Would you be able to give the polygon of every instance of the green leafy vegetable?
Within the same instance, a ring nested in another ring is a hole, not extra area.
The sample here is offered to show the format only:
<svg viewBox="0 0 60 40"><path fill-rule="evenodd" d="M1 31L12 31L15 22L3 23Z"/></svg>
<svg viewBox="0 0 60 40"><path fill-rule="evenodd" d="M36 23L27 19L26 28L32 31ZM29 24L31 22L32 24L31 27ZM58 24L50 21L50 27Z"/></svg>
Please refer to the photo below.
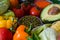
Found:
<svg viewBox="0 0 60 40"><path fill-rule="evenodd" d="M31 33L33 34L34 33L38 34L37 35L50 26L52 25L50 24L45 24L41 26L39 26L33 29Z"/></svg>
<svg viewBox="0 0 60 40"><path fill-rule="evenodd" d="M29 36L27 40L34 40L30 37Z"/></svg>
<svg viewBox="0 0 60 40"><path fill-rule="evenodd" d="M39 35L36 35L34 32L32 36L33 40L39 40L41 39L37 36Z"/></svg>
<svg viewBox="0 0 60 40"><path fill-rule="evenodd" d="M40 39L43 40L56 40L56 33L53 29L49 28L46 29L39 34Z"/></svg>
<svg viewBox="0 0 60 40"><path fill-rule="evenodd" d="M25 30L28 34L30 34L32 29L32 24L30 24L29 28Z"/></svg>

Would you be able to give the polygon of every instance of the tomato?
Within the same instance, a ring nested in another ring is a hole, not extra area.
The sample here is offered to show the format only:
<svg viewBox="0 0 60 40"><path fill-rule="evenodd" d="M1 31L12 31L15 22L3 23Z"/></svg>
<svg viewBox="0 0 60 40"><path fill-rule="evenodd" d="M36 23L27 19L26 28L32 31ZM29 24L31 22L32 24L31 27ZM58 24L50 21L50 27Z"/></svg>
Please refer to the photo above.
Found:
<svg viewBox="0 0 60 40"><path fill-rule="evenodd" d="M21 7L25 12L27 14L28 14L30 9L31 9L32 5L31 7L30 3L23 3L22 2Z"/></svg>
<svg viewBox="0 0 60 40"><path fill-rule="evenodd" d="M20 17L24 16L24 10L20 8L15 8L17 7L13 8L12 9L14 13L15 13L16 17L20 18Z"/></svg>
<svg viewBox="0 0 60 40"><path fill-rule="evenodd" d="M0 40L12 40L13 36L12 34L8 29L4 28L0 28Z"/></svg>
<svg viewBox="0 0 60 40"><path fill-rule="evenodd" d="M28 11L31 7L32 6L28 3L22 3L21 5L22 9L25 9L23 10Z"/></svg>
<svg viewBox="0 0 60 40"><path fill-rule="evenodd" d="M19 4L18 0L10 0L10 2L11 6L15 7Z"/></svg>
<svg viewBox="0 0 60 40"><path fill-rule="evenodd" d="M50 2L46 1L38 1L34 3L36 4L35 5L42 9L49 5L50 4L52 4Z"/></svg>
<svg viewBox="0 0 60 40"><path fill-rule="evenodd" d="M40 13L42 11L37 8L36 7L32 7L30 11L30 15L35 16L40 16Z"/></svg>

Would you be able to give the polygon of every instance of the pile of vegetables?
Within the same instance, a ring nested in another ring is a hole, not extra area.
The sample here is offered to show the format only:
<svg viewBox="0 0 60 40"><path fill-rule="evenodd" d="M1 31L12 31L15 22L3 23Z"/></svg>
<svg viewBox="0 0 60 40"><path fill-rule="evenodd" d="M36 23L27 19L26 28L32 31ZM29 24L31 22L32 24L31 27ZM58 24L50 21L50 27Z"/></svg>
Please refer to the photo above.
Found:
<svg viewBox="0 0 60 40"><path fill-rule="evenodd" d="M46 0L0 0L0 40L60 40L60 1L58 0L48 0L50 1Z"/></svg>

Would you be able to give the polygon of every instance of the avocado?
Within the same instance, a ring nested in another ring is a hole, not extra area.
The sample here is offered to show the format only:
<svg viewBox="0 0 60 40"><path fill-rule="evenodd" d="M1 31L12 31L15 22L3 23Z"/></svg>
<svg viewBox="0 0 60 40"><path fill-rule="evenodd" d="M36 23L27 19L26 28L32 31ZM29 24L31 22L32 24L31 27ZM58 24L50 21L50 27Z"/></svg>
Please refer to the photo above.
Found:
<svg viewBox="0 0 60 40"><path fill-rule="evenodd" d="M41 18L43 22L53 22L59 20L60 20L60 5L58 4L52 4L48 5L45 9L44 8L41 14Z"/></svg>

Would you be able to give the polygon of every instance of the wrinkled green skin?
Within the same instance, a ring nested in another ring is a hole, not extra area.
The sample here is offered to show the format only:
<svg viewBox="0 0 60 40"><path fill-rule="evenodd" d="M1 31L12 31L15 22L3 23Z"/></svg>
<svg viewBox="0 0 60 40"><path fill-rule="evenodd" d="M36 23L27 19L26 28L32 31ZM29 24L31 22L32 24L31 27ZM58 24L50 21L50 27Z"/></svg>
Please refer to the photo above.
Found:
<svg viewBox="0 0 60 40"><path fill-rule="evenodd" d="M0 15L4 14L4 12L6 12L9 7L10 3L9 4L9 0L0 0Z"/></svg>
<svg viewBox="0 0 60 40"><path fill-rule="evenodd" d="M17 21L19 22L19 25L23 24L27 26L29 26L31 23L33 27L34 28L41 25L41 22L39 18L34 16L28 15L30 16L25 16L19 19L21 20Z"/></svg>

